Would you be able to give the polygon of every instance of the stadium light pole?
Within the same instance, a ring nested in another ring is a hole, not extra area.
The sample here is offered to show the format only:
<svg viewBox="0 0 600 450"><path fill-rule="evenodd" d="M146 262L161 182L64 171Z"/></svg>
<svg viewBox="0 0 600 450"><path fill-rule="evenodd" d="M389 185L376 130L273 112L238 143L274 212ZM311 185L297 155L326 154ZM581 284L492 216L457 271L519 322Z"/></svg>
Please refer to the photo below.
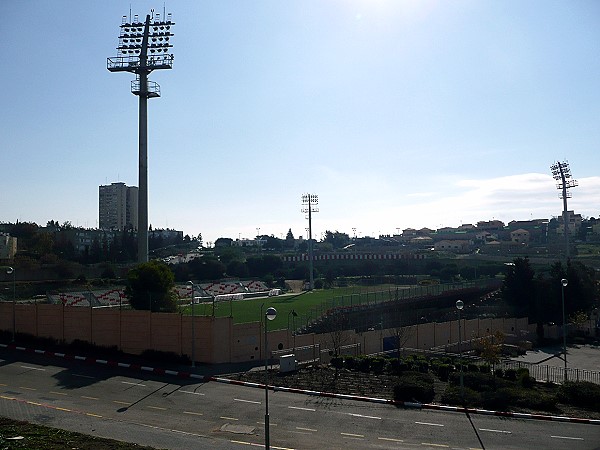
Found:
<svg viewBox="0 0 600 450"><path fill-rule="evenodd" d="M553 177L557 182L556 186L561 192L559 196L563 201L563 229L566 248L566 259L570 258L569 233L569 226L567 203L567 198L571 197L569 189L578 186L578 182L572 178L572 177L568 161L557 162L551 166Z"/></svg>
<svg viewBox="0 0 600 450"><path fill-rule="evenodd" d="M303 207L301 211L308 214L307 218L309 222L309 240L308 244L309 258L309 289L312 291L314 288L313 251L312 228L312 212L319 212L319 209L314 206L318 204L318 195L314 194L307 194L309 193L302 195L302 203Z"/></svg>
<svg viewBox="0 0 600 450"><path fill-rule="evenodd" d="M107 58L107 69L112 72L128 72L136 74L136 79L131 82L131 92L139 97L139 127L138 131L139 151L138 222L138 262L148 262L148 160L147 137L147 100L151 98L160 97L160 86L156 83L148 80L148 75L154 70L172 68L174 57L172 53L168 53L171 47L170 39L173 35L170 30L173 25L171 13L167 14L163 13L163 19L153 8L142 23L137 15L132 17L123 16L120 27L119 42L117 49L117 56Z"/></svg>
<svg viewBox="0 0 600 450"><path fill-rule="evenodd" d="M267 325L268 321L272 321L276 318L277 312L275 308L269 306L265 313L265 321L264 330L265 334L264 338L265 346L265 449L270 450L269 412L268 407L268 392L269 388L268 383L268 356L267 347L268 343L267 332Z"/></svg>
<svg viewBox="0 0 600 450"><path fill-rule="evenodd" d="M564 278L561 281L562 312L563 332L563 343L564 365L564 380L567 381L567 358L566 337L566 333L565 310L565 301L564 292L565 288L568 284L568 280Z"/></svg>

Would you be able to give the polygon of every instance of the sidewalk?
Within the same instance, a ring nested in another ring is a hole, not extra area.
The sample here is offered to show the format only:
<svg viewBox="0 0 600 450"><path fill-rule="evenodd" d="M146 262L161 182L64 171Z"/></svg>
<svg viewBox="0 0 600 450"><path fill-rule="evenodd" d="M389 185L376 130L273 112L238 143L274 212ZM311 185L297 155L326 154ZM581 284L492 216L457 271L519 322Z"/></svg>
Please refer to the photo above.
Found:
<svg viewBox="0 0 600 450"><path fill-rule="evenodd" d="M596 371L600 372L600 346L583 345L585 346L572 345L567 347L567 360L569 368L574 368L592 371ZM564 363L562 356L563 346L552 346L529 351L520 357L511 358L512 361L526 362L532 364L545 364L551 366L562 367Z"/></svg>

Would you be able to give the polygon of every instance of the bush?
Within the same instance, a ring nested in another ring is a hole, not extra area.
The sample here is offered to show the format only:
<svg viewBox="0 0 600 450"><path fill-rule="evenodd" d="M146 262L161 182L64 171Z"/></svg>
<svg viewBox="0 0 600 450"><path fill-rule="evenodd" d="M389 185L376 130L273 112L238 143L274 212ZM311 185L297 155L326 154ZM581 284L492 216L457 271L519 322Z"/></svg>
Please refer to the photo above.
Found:
<svg viewBox="0 0 600 450"><path fill-rule="evenodd" d="M344 359L344 367L349 370L356 370L356 358L353 356L346 356Z"/></svg>
<svg viewBox="0 0 600 450"><path fill-rule="evenodd" d="M380 357L376 357L371 360L371 370L376 374L382 374L385 370L387 366L388 362L385 358Z"/></svg>
<svg viewBox="0 0 600 450"><path fill-rule="evenodd" d="M504 376L504 372L502 368L498 368L494 370L494 376L498 378L502 378Z"/></svg>
<svg viewBox="0 0 600 450"><path fill-rule="evenodd" d="M469 363L467 366L467 370L470 372L479 372L479 368L476 364L472 363Z"/></svg>
<svg viewBox="0 0 600 450"><path fill-rule="evenodd" d="M444 403L452 405L456 405L475 406L481 404L481 394L469 388L465 387L463 390L463 394L461 397L461 391L459 386L448 385L445 391L442 395L441 400Z"/></svg>
<svg viewBox="0 0 600 450"><path fill-rule="evenodd" d="M399 401L417 401L423 403L427 403L432 401L435 395L434 386L434 382L432 376L428 374L424 374L417 372L405 372L399 379L398 384L394 388L394 400Z"/></svg>
<svg viewBox="0 0 600 450"><path fill-rule="evenodd" d="M504 378L506 378L508 380L515 381L517 378L517 373L515 369L506 369L504 373Z"/></svg>
<svg viewBox="0 0 600 450"><path fill-rule="evenodd" d="M561 402L575 406L582 407L596 411L600 411L600 385L589 382L573 382L567 381L560 386L558 393L558 398Z"/></svg>
<svg viewBox="0 0 600 450"><path fill-rule="evenodd" d="M496 388L502 386L502 383L492 377L488 374L484 374L477 372L465 372L463 375L463 382L464 386L479 392L496 390ZM449 382L454 385L460 385L460 372L452 372L449 377Z"/></svg>
<svg viewBox="0 0 600 450"><path fill-rule="evenodd" d="M450 374L452 370L452 366L448 364L440 364L437 368L437 374L441 381L448 381L449 377Z"/></svg>
<svg viewBox="0 0 600 450"><path fill-rule="evenodd" d="M514 405L527 408L548 411L552 411L556 409L556 404L558 400L556 395L548 394L534 390L529 390L520 389L513 391L515 392L513 402Z"/></svg>
<svg viewBox="0 0 600 450"><path fill-rule="evenodd" d="M368 357L359 357L361 358L357 358L356 363L357 361L357 370L367 373L370 371L371 359Z"/></svg>
<svg viewBox="0 0 600 450"><path fill-rule="evenodd" d="M486 374L490 374L491 370L491 366L488 364L483 364L479 366L479 371L482 373Z"/></svg>
<svg viewBox="0 0 600 450"><path fill-rule="evenodd" d="M507 389L501 389L497 391L486 391L481 394L482 401L482 405L484 408L499 411L506 411L511 403L512 401L512 397L509 393Z"/></svg>
<svg viewBox="0 0 600 450"><path fill-rule="evenodd" d="M331 358L330 363L335 369L341 369L343 366L344 359L340 356L336 356Z"/></svg>

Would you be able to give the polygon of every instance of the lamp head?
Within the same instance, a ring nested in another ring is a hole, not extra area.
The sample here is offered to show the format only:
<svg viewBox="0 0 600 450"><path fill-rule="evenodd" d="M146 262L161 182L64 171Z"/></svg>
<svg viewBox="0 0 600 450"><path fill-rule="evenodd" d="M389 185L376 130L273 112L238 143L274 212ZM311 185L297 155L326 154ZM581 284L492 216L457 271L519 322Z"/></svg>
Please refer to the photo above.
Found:
<svg viewBox="0 0 600 450"><path fill-rule="evenodd" d="M7 267L6 269L6 273L8 274L12 274L14 272L14 268L12 267Z"/></svg>
<svg viewBox="0 0 600 450"><path fill-rule="evenodd" d="M276 318L277 312L275 308L271 307L270 307L266 310L265 314L266 318L271 321L275 319Z"/></svg>
<svg viewBox="0 0 600 450"><path fill-rule="evenodd" d="M561 283L563 287L566 287L568 284L568 280L564 278L562 280L561 278Z"/></svg>
<svg viewBox="0 0 600 450"><path fill-rule="evenodd" d="M458 310L462 310L464 306L464 302L461 300L457 300L456 303L456 307Z"/></svg>

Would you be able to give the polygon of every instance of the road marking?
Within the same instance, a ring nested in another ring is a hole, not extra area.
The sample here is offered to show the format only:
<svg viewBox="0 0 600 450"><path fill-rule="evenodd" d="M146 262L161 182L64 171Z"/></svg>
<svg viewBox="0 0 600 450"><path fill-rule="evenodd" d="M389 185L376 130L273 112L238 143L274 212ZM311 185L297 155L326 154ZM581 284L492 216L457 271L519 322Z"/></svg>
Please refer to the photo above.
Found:
<svg viewBox="0 0 600 450"><path fill-rule="evenodd" d="M428 446L439 447L448 448L449 446L444 444L426 443L420 443L423 445Z"/></svg>
<svg viewBox="0 0 600 450"><path fill-rule="evenodd" d="M121 383L129 385L144 387L146 386L146 385L138 383L123 381L121 381Z"/></svg>
<svg viewBox="0 0 600 450"><path fill-rule="evenodd" d="M20 367L25 369L32 370L44 371L47 369L42 368L27 366L25 366L21 365Z"/></svg>
<svg viewBox="0 0 600 450"><path fill-rule="evenodd" d="M95 379L95 377L93 376L84 375L80 374L74 374L71 376L76 377L90 379Z"/></svg>
<svg viewBox="0 0 600 450"><path fill-rule="evenodd" d="M0 383L0 386L5 386L5 387L9 385L2 383Z"/></svg>
<svg viewBox="0 0 600 450"><path fill-rule="evenodd" d="M397 442L401 443L404 442L404 441L400 439L388 438L382 437L378 437L379 440L389 441L393 442Z"/></svg>
<svg viewBox="0 0 600 450"><path fill-rule="evenodd" d="M232 420L237 421L240 419L230 417L222 416L221 415L220 419L228 420Z"/></svg>
<svg viewBox="0 0 600 450"><path fill-rule="evenodd" d="M18 387L21 389L33 391L35 391L38 389L34 388L26 387L20 386L22 387Z"/></svg>
<svg viewBox="0 0 600 450"><path fill-rule="evenodd" d="M57 395L68 396L68 394L63 392L50 391L50 395L51 394Z"/></svg>
<svg viewBox="0 0 600 450"><path fill-rule="evenodd" d="M362 438L364 438L364 435L358 434L347 433L341 432L340 434L347 437Z"/></svg>
<svg viewBox="0 0 600 450"><path fill-rule="evenodd" d="M261 404L261 402L259 401L254 401L242 399L234 398L233 400L235 401L248 403L257 404Z"/></svg>
<svg viewBox="0 0 600 450"><path fill-rule="evenodd" d="M103 416L97 414L89 413L85 413L85 415L99 418L102 418Z"/></svg>
<svg viewBox="0 0 600 450"><path fill-rule="evenodd" d="M69 409L60 407L55 407L54 409L62 411L70 412L73 410Z"/></svg>
<svg viewBox="0 0 600 450"><path fill-rule="evenodd" d="M312 408L298 407L292 406L288 406L289 409L293 409L306 411L310 411L314 412L317 410Z"/></svg>
<svg viewBox="0 0 600 450"><path fill-rule="evenodd" d="M180 390L179 392L190 394L203 396L206 394L202 393L201 393L189 391Z"/></svg>
<svg viewBox="0 0 600 450"><path fill-rule="evenodd" d="M95 397L85 396L81 396L81 398L91 400L99 400L99 398Z"/></svg>
<svg viewBox="0 0 600 450"><path fill-rule="evenodd" d="M585 440L582 438L578 437L560 436L551 435L551 438L563 439L574 440Z"/></svg>
<svg viewBox="0 0 600 450"><path fill-rule="evenodd" d="M232 440L229 442L244 445L257 447L264 448L264 444L260 444L242 441ZM271 445L270 447L271 449L280 450L294 450L293 448L281 447L279 447Z"/></svg>
<svg viewBox="0 0 600 450"><path fill-rule="evenodd" d="M483 431L499 433L512 434L512 433L513 432L504 430L486 429L481 428L478 430Z"/></svg>
<svg viewBox="0 0 600 450"><path fill-rule="evenodd" d="M297 430L308 431L312 432L316 432L319 430L308 428L300 427L296 427Z"/></svg>
<svg viewBox="0 0 600 450"><path fill-rule="evenodd" d="M183 411L183 414L194 415L201 416L204 414L202 413L187 411Z"/></svg>
<svg viewBox="0 0 600 450"><path fill-rule="evenodd" d="M415 422L415 424L419 424L423 425L434 426L442 427L445 425L441 424L433 423L419 422Z"/></svg>
<svg viewBox="0 0 600 450"><path fill-rule="evenodd" d="M148 405L149 406L145 406L150 409L160 410L164 411L168 409L163 407L152 406Z"/></svg>
<svg viewBox="0 0 600 450"><path fill-rule="evenodd" d="M126 402L113 400L113 403L124 405L130 406L132 404L128 402Z"/></svg>
<svg viewBox="0 0 600 450"><path fill-rule="evenodd" d="M349 413L349 415L355 417L365 418L381 420L383 419L380 417L374 416L370 416L359 414Z"/></svg>

